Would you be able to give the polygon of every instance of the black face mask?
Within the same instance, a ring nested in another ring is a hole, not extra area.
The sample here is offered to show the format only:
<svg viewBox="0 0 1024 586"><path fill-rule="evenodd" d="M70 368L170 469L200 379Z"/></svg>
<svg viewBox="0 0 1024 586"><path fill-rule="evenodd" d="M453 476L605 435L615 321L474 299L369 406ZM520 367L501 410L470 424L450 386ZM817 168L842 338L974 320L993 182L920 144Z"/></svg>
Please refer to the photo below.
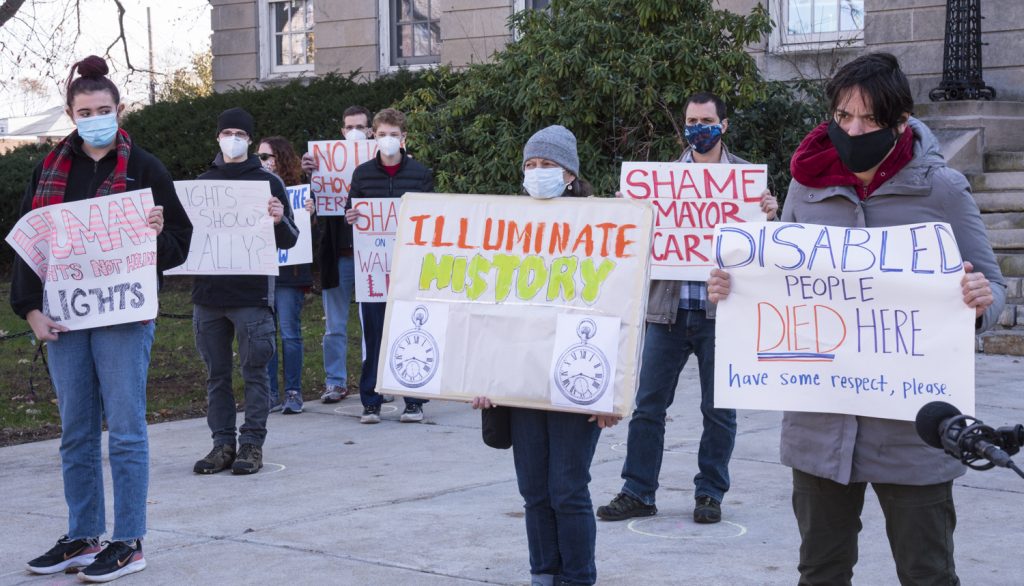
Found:
<svg viewBox="0 0 1024 586"><path fill-rule="evenodd" d="M896 143L897 134L894 129L886 128L853 137L848 134L833 120L828 127L828 135L838 153L840 159L846 168L852 172L857 173L869 170L881 163Z"/></svg>

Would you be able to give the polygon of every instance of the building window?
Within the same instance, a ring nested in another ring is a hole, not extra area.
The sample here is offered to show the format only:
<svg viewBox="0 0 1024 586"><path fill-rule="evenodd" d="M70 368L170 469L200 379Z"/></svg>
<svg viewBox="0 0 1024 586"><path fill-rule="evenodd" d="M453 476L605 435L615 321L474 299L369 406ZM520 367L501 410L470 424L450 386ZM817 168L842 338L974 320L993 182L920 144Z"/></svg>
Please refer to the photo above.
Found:
<svg viewBox="0 0 1024 586"><path fill-rule="evenodd" d="M379 0L380 72L393 71L400 67L408 67L414 69L432 66L441 62L441 7L444 0Z"/></svg>
<svg viewBox="0 0 1024 586"><path fill-rule="evenodd" d="M513 10L517 12L523 10L546 10L550 8L550 0L515 0L513 6Z"/></svg>
<svg viewBox="0 0 1024 586"><path fill-rule="evenodd" d="M314 0L261 0L260 6L261 56L261 77L266 78L295 76L313 70L315 50L314 39Z"/></svg>
<svg viewBox="0 0 1024 586"><path fill-rule="evenodd" d="M811 49L818 50L826 46L863 46L864 12L864 0L772 0L773 14L778 25L772 37L772 48L778 51Z"/></svg>

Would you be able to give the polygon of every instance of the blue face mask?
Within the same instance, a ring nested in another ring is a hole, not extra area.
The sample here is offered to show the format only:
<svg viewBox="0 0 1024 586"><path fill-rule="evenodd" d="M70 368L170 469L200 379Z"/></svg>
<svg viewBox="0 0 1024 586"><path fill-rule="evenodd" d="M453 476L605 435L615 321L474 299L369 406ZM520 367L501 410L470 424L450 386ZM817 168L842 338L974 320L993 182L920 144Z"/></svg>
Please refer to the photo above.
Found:
<svg viewBox="0 0 1024 586"><path fill-rule="evenodd" d="M707 125L698 123L698 124L685 126L685 137L687 141L695 151L701 154L705 154L714 148L721 138L723 129L721 124Z"/></svg>
<svg viewBox="0 0 1024 586"><path fill-rule="evenodd" d="M77 127L78 133L86 144L99 148L108 146L113 142L118 130L118 126L116 112L104 115L94 116L79 119L75 121Z"/></svg>

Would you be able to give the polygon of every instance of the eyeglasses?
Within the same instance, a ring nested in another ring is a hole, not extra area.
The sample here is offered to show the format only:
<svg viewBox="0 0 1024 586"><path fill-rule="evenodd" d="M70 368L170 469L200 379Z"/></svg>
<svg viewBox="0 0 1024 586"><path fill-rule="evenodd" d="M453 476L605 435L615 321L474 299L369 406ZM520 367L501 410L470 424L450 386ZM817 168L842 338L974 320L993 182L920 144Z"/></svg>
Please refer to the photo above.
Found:
<svg viewBox="0 0 1024 586"><path fill-rule="evenodd" d="M275 155L268 153L258 153L258 155L257 155L261 161L265 161L271 158L276 158Z"/></svg>
<svg viewBox="0 0 1024 586"><path fill-rule="evenodd" d="M235 137L243 139L243 140L248 139L249 136L247 132L239 130L235 131L224 130L219 133L219 136L224 138L231 137Z"/></svg>

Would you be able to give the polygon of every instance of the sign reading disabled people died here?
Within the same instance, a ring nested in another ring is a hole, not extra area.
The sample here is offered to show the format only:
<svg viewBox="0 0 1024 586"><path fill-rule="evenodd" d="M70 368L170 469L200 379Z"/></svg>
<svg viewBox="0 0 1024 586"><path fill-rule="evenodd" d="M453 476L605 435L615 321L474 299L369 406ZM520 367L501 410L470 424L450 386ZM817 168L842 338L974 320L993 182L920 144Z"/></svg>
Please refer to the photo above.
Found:
<svg viewBox="0 0 1024 586"><path fill-rule="evenodd" d="M277 249L279 265L284 266L308 264L313 262L312 253L312 231L310 214L305 208L306 201L310 196L310 188L308 184L286 187L290 204L293 210L293 219L299 232L296 244L290 249Z"/></svg>
<svg viewBox="0 0 1024 586"><path fill-rule="evenodd" d="M273 218L268 214L268 203L271 197L269 182L264 181L195 180L174 182L177 193L194 228L186 263L172 270L165 271L165 275L279 275L278 257L274 232Z"/></svg>
<svg viewBox="0 0 1024 586"><path fill-rule="evenodd" d="M148 225L146 218L154 203L152 193L147 189L43 207L28 212L15 225L6 240L17 253L35 272L43 283L43 313L72 330L78 330L155 319L158 310L156 264L156 234Z"/></svg>
<svg viewBox="0 0 1024 586"><path fill-rule="evenodd" d="M323 141L309 141L308 147L318 165L318 170L313 173L310 181L312 191L316 199L316 213L321 216L344 215L350 189L353 172L360 164L372 160L376 155L378 148L375 140L350 141L346 140L325 140Z"/></svg>
<svg viewBox="0 0 1024 586"><path fill-rule="evenodd" d="M651 279L705 281L714 265L712 241L715 226L722 224L763 221L767 218L760 208L760 199L767 186L767 167L763 165L740 165L642 162L623 162L620 178L620 192L627 198L650 201L655 208L655 228L651 252Z"/></svg>
<svg viewBox="0 0 1024 586"><path fill-rule="evenodd" d="M359 212L359 218L353 225L353 245L355 260L355 283L356 301L361 302L386 302L391 269L391 259L398 220L398 210L401 200L396 198L358 198L352 200L352 208Z"/></svg>
<svg viewBox="0 0 1024 586"><path fill-rule="evenodd" d="M434 194L405 194L399 211L376 391L418 397L469 401L480 394L501 405L571 412L628 414L632 409L637 380L648 287L649 248L653 222L651 206L630 200L606 198L537 200L529 197Z"/></svg>
<svg viewBox="0 0 1024 586"><path fill-rule="evenodd" d="M720 226L716 231L715 259L731 276L731 293L716 309L715 407L838 413L913 421L920 407L937 399L954 405L966 413L974 413L974 311L963 302L960 282L963 276L962 260L949 224L930 223L882 228L843 228L803 224L754 223Z"/></svg>

